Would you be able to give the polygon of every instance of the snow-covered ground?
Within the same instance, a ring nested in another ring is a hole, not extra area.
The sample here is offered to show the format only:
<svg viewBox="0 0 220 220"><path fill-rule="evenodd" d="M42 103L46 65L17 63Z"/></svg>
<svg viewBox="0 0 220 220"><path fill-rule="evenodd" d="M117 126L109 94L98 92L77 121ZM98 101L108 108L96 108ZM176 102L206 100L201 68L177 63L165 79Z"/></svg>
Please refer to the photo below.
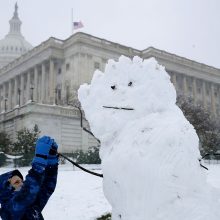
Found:
<svg viewBox="0 0 220 220"><path fill-rule="evenodd" d="M60 166L58 179L58 183L54 194L43 213L46 220L54 219L61 220L63 219L68 220L74 220L72 219L81 220L93 220L105 213L110 211L112 209L103 195L102 186L102 178L94 176L78 170L74 171L72 165L68 166Z"/></svg>
<svg viewBox="0 0 220 220"><path fill-rule="evenodd" d="M93 220L102 215L106 213L111 211L111 208L103 194L102 187L102 178L94 176L78 170L78 169L73 170L73 166L68 164L66 165L60 165L59 168L58 181L56 189L54 193L43 211L43 215L46 220L56 219L57 220ZM18 168L24 176L25 176L30 168L26 167L24 168ZM0 174L11 170L14 168L0 168ZM91 169L91 166L86 166L86 167ZM96 170L96 172L101 172L100 170Z"/></svg>
<svg viewBox="0 0 220 220"><path fill-rule="evenodd" d="M60 165L59 170L58 182L56 190L47 205L43 212L45 219L46 220L54 219L59 220L95 220L99 216L103 214L111 211L111 208L103 194L102 187L102 179L98 177L93 176L76 169L74 172L72 165L66 164L68 165ZM209 165L205 164L209 169L209 171L203 171L208 173L208 182L215 187L220 189L220 165ZM8 168L0 168L0 174L12 170ZM23 175L26 175L29 168L20 168ZM98 169L97 172L101 172Z"/></svg>
<svg viewBox="0 0 220 220"><path fill-rule="evenodd" d="M207 170L208 176L208 177L207 181L214 187L219 189L219 194L220 192L220 164L215 164L211 165L203 164L210 169L209 170L208 172ZM219 198L220 200L220 197Z"/></svg>

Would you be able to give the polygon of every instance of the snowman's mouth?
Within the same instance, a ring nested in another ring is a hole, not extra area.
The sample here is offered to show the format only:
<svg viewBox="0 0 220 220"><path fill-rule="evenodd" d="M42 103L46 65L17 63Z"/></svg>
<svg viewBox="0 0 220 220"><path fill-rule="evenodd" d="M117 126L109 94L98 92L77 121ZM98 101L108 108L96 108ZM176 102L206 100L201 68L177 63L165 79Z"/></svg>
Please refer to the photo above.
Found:
<svg viewBox="0 0 220 220"><path fill-rule="evenodd" d="M103 106L103 108L107 108L121 110L135 110L133 108L121 107L105 106Z"/></svg>

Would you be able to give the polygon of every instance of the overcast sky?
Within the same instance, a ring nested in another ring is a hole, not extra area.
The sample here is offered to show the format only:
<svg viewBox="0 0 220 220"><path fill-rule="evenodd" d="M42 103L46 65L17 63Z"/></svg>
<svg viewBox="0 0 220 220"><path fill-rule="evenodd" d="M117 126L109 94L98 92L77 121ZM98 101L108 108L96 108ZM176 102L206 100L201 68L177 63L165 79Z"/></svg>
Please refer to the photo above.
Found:
<svg viewBox="0 0 220 220"><path fill-rule="evenodd" d="M71 34L71 9L73 9L73 15L74 21L82 21L85 27L79 30L89 34L141 50L151 46L200 62L220 68L220 0L18 0L19 11L19 16L22 21L22 33L29 42L35 46L46 40L51 36L62 39L68 38ZM0 40L8 33L9 27L8 21L12 17L16 0L0 0Z"/></svg>

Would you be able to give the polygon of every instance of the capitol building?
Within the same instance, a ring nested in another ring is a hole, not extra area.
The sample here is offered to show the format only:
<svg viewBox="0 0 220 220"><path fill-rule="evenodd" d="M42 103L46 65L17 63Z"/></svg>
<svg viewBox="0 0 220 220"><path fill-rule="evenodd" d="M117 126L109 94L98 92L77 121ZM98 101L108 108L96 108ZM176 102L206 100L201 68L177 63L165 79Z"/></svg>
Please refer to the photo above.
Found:
<svg viewBox="0 0 220 220"><path fill-rule="evenodd" d="M137 55L144 59L155 57L160 64L165 66L166 70L169 74L178 94L193 99L194 104L199 104L209 111L211 115L215 118L220 116L220 69L215 68L174 54L151 47L143 50L139 50L116 43L87 34L79 32L69 37L68 39L62 40L51 37L36 47L32 47L21 34L21 22L19 18L17 3L10 23L10 30L4 39L0 40L0 129L8 133L12 139L16 139L16 132L24 127L31 128L37 123L42 135L49 135L54 137L60 146L62 152L72 152L77 149L87 150L89 146L96 146L97 142L94 138L83 130L80 126L80 114L77 108L69 105L77 100L77 91L80 85L91 81L94 71L97 69L104 71L108 59L118 59L121 54L130 57ZM87 122L83 120L84 127L88 128Z"/></svg>

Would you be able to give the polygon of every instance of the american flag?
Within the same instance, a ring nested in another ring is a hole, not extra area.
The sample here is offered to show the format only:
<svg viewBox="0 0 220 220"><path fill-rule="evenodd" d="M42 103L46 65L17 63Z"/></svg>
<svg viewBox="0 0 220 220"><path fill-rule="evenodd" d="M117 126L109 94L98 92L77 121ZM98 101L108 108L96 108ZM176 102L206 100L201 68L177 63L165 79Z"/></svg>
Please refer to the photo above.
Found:
<svg viewBox="0 0 220 220"><path fill-rule="evenodd" d="M73 29L75 30L81 28L85 27L84 26L82 22L80 21L78 22L73 22Z"/></svg>

